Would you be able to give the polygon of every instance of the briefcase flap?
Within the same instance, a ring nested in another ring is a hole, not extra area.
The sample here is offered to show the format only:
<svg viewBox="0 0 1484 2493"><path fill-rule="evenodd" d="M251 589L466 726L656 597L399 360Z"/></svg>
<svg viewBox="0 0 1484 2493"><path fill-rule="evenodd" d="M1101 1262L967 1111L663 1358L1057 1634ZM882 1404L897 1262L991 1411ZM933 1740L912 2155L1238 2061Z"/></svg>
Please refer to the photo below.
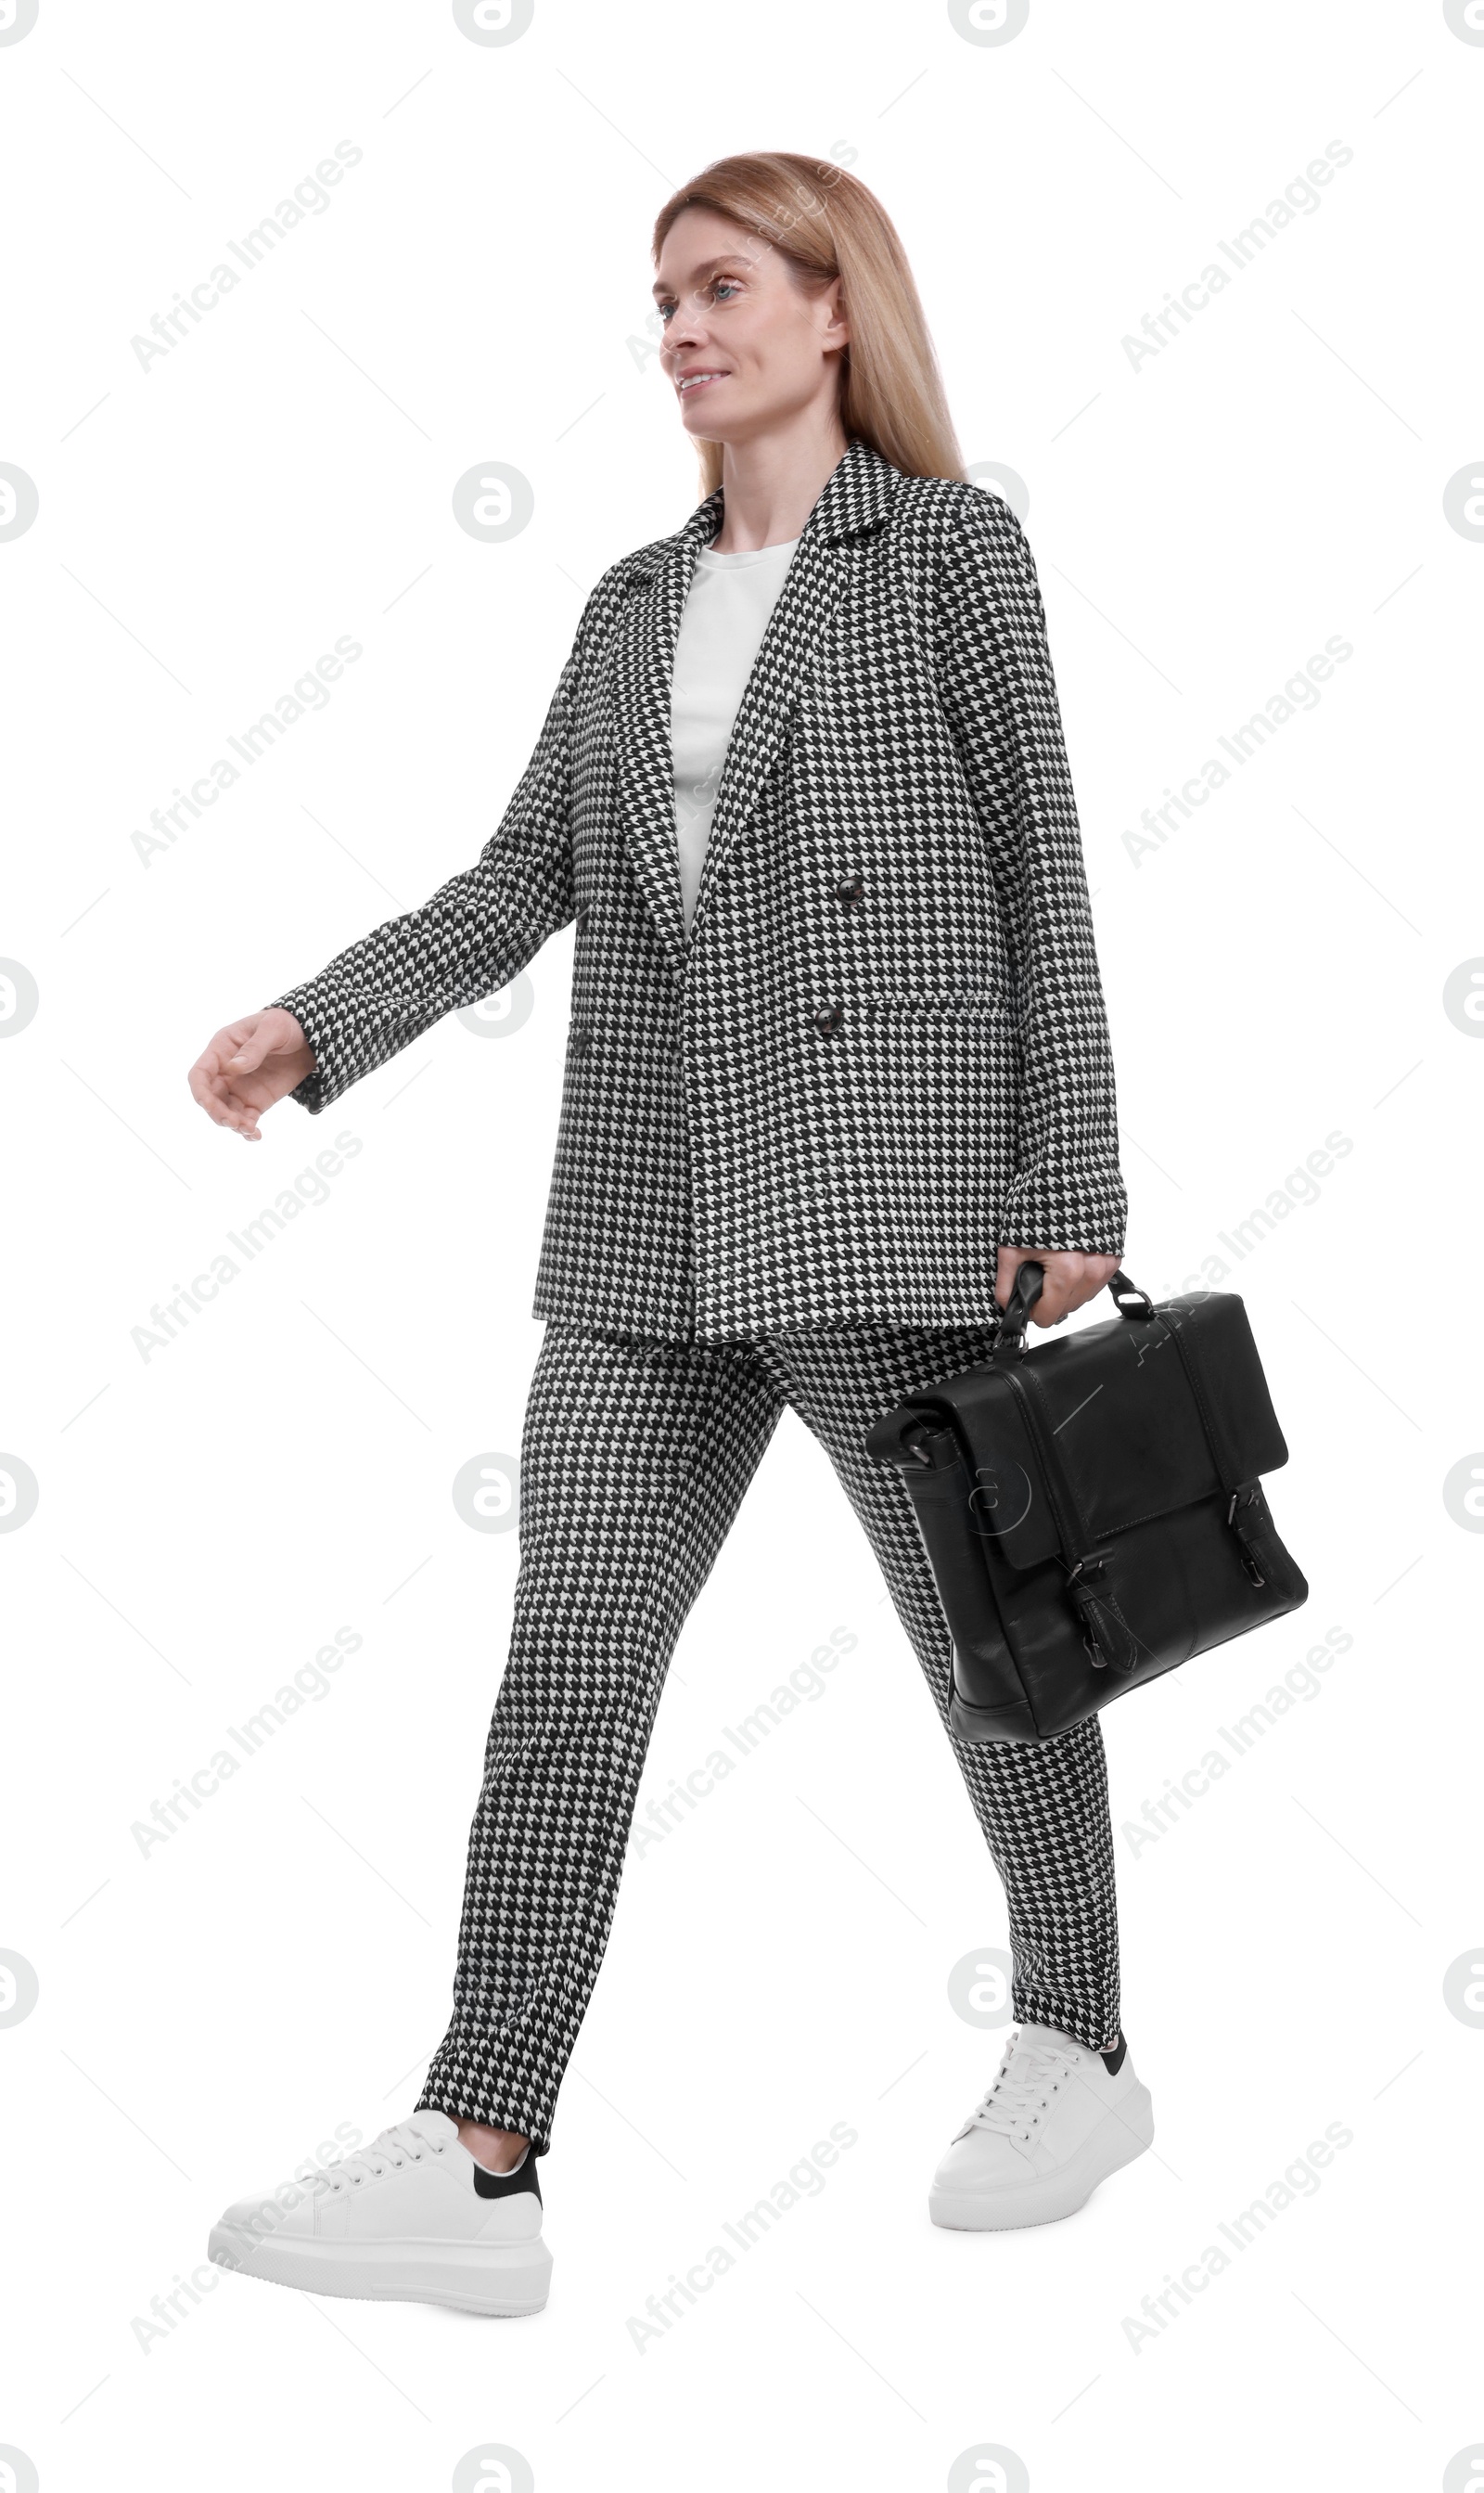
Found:
<svg viewBox="0 0 1484 2493"><path fill-rule="evenodd" d="M1232 1481L1250 1480L1283 1465L1289 1457L1242 1302L1234 1293L1186 1293L1159 1303L1154 1319L1117 1317L1029 1348L1022 1365L1033 1363L1042 1414L1092 1540L1189 1505L1222 1487L1173 1332L1185 1328ZM1022 1403L1004 1371L1016 1355L1010 1353L906 1397L913 1407L943 1416L954 1426L973 1484L972 1507L976 1524L1013 1564L1026 1568L1057 1553L1060 1538Z"/></svg>

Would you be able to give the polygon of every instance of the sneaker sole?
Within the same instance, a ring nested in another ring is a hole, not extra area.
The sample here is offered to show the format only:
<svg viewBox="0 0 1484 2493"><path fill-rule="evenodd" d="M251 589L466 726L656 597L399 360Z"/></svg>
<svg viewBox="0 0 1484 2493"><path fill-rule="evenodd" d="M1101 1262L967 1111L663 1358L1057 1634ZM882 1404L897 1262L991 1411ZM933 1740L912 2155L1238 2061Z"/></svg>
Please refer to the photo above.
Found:
<svg viewBox="0 0 1484 2493"><path fill-rule="evenodd" d="M941 2227L960 2230L1009 2230L1059 2220L1081 2209L1101 2181L1146 2151L1153 2138L1152 2099L1146 2088L1138 2083L1116 2108L1110 2110L1072 2158L1058 2172L1011 2187L980 2191L933 2189L929 2203L930 2220Z"/></svg>
<svg viewBox="0 0 1484 2493"><path fill-rule="evenodd" d="M504 2243L404 2243L346 2242L249 2236L220 2223L210 2233L207 2255L214 2264L242 2274L314 2293L350 2298L422 2301L488 2316L523 2316L542 2311L548 2299L552 2257L541 2238Z"/></svg>

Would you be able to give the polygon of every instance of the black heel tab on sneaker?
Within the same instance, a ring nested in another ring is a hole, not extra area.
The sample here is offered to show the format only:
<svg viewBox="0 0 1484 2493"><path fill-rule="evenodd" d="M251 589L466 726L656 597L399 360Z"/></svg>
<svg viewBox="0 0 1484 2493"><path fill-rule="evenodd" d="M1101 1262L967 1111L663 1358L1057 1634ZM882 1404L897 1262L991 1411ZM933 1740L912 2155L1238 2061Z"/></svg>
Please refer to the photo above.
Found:
<svg viewBox="0 0 1484 2493"><path fill-rule="evenodd" d="M1127 2050L1126 2038L1121 2032L1115 2049L1099 2054L1110 2075L1117 2074L1124 2060Z"/></svg>
<svg viewBox="0 0 1484 2493"><path fill-rule="evenodd" d="M520 2163L506 2174L497 2174L474 2160L474 2179L476 2194L485 2199L498 2199L525 2192L533 2193L541 2205L542 2196L535 2157L528 2146Z"/></svg>

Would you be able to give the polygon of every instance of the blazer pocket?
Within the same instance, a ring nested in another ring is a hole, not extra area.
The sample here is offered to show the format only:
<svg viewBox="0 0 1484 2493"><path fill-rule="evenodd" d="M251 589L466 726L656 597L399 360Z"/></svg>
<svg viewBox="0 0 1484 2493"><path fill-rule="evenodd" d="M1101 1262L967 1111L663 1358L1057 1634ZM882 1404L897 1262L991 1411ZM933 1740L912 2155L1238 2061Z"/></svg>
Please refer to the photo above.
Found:
<svg viewBox="0 0 1484 2493"><path fill-rule="evenodd" d="M909 1021L913 1019L956 1018L965 1020L1001 1017L1005 1010L1003 996L995 990L958 988L938 991L885 991L867 994L858 1001L857 1010L868 1019L876 1021Z"/></svg>

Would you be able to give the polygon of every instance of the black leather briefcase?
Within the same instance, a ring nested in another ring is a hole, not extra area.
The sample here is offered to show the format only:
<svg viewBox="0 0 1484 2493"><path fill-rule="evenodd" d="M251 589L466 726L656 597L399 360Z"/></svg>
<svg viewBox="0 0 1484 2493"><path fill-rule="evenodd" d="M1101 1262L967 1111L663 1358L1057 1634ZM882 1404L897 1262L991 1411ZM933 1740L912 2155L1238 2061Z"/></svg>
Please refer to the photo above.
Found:
<svg viewBox="0 0 1484 2493"><path fill-rule="evenodd" d="M1120 1271L1109 1282L1118 1316L1027 1348L1024 1325L1045 1279L1040 1263L1021 1263L994 1352L982 1363L914 1392L871 1427L865 1450L903 1473L953 1642L952 1732L966 1742L1037 1743L1056 1736L1127 1691L1302 1605L1309 1587L1274 1528L1260 1478L1289 1459L1241 1297L1210 1290L1154 1303Z"/></svg>

